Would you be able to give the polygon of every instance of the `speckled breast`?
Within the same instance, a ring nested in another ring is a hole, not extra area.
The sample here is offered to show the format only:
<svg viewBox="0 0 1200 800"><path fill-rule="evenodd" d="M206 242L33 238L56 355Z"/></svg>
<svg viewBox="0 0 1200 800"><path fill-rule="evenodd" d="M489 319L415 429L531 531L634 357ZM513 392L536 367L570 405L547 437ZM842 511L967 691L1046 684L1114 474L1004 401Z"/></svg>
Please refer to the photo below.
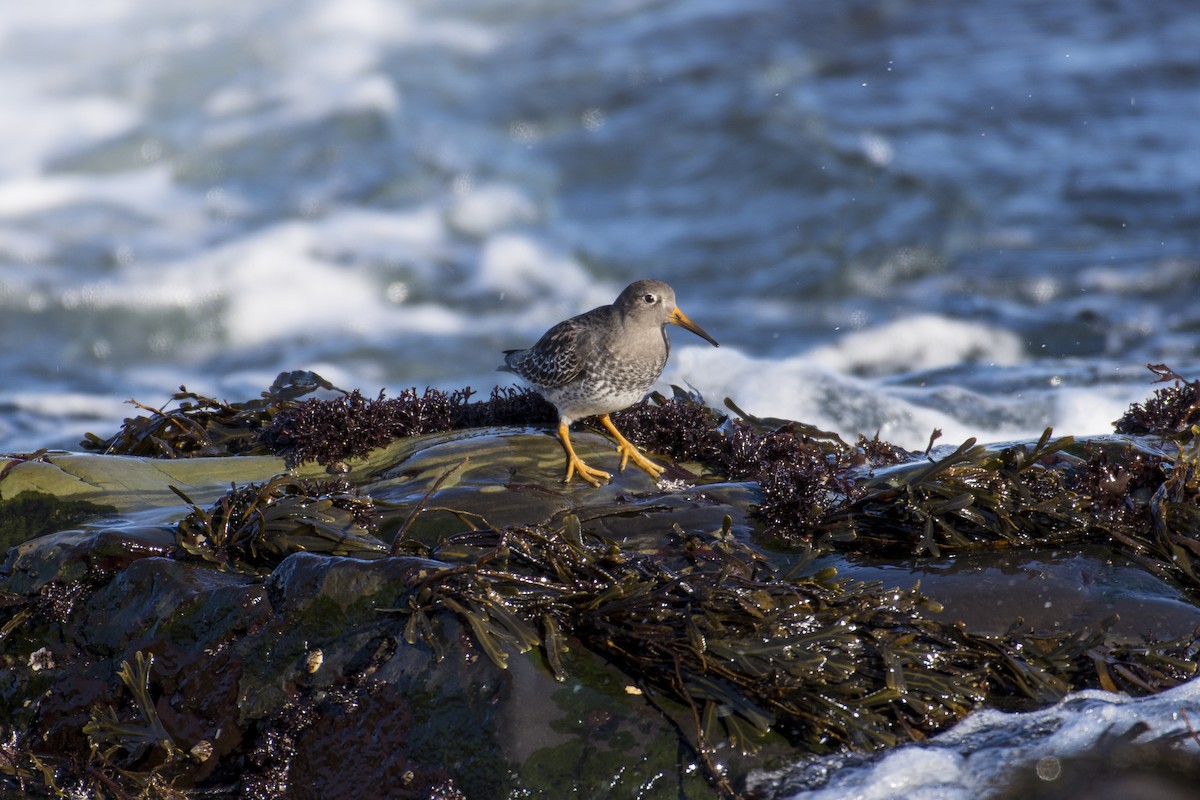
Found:
<svg viewBox="0 0 1200 800"><path fill-rule="evenodd" d="M578 379L568 385L544 391L546 398L558 407L563 415L575 419L598 414L611 413L628 407L640 401L660 376L667 360L666 348L660 356L652 359L621 360L612 358L599 360L585 368Z"/></svg>

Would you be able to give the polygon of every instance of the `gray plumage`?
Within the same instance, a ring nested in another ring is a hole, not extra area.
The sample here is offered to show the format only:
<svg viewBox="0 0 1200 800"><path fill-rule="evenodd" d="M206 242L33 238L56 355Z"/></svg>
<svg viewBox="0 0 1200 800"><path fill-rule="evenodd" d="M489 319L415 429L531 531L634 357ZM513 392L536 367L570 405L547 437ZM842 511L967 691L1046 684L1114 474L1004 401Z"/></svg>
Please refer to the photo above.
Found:
<svg viewBox="0 0 1200 800"><path fill-rule="evenodd" d="M665 328L667 324L678 324L718 346L715 340L687 318L676 306L674 290L662 281L640 279L627 287L612 305L602 306L555 325L529 349L505 351L505 365L498 369L515 373L535 387L560 413L558 434L567 456L566 483L575 473L595 487L612 478L609 473L590 467L579 458L570 443L569 428L572 421L595 414L616 441L622 470L630 459L657 480L664 469L647 458L617 430L609 415L639 401L660 376L669 355L670 343Z"/></svg>
<svg viewBox="0 0 1200 800"><path fill-rule="evenodd" d="M531 384L558 408L561 417L567 424L582 417L615 412L638 402L658 379L668 359L670 342L664 327L670 323L683 325L715 344L714 340L677 311L674 289L658 280L639 280L628 286L611 305L602 306L557 324L549 330L530 349L505 351L505 364L500 370L513 372Z"/></svg>

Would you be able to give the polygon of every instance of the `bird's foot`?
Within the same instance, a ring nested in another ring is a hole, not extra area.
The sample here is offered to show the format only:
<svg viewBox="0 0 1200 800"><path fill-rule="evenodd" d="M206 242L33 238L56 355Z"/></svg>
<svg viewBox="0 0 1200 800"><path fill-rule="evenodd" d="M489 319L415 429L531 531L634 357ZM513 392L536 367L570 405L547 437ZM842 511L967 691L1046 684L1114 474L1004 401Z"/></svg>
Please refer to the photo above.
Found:
<svg viewBox="0 0 1200 800"><path fill-rule="evenodd" d="M569 483L574 474L578 473L581 478L593 486L598 488L602 482L607 482L611 480L611 474L590 467L579 458L570 442L568 424L564 421L560 421L558 434L567 456L567 469L564 483Z"/></svg>
<svg viewBox="0 0 1200 800"><path fill-rule="evenodd" d="M576 455L572 452L568 457L567 470L564 483L569 483L572 477L576 472L585 481L598 488L603 483L611 481L611 474L591 467L586 464Z"/></svg>
<svg viewBox="0 0 1200 800"><path fill-rule="evenodd" d="M637 466L649 474L653 478L657 480L665 470L660 466L646 457L631 443L622 437L617 448L621 457L620 470L624 470L630 460Z"/></svg>
<svg viewBox="0 0 1200 800"><path fill-rule="evenodd" d="M621 456L620 471L624 470L630 460L656 480L664 473L664 468L645 457L639 450L620 433L607 413L599 417L602 424L616 440L618 452Z"/></svg>

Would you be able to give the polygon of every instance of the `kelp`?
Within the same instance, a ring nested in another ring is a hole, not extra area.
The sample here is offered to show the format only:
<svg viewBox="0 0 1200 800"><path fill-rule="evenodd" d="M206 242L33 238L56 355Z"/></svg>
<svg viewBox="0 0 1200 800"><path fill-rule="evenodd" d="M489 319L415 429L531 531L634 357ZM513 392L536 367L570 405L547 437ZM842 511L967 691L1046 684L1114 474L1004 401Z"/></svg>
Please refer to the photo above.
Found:
<svg viewBox="0 0 1200 800"><path fill-rule="evenodd" d="M342 390L312 371L282 372L259 398L243 402L222 401L181 388L167 403L157 409L133 400L127 401L147 414L126 419L119 432L107 438L88 432L80 444L86 450L105 454L165 458L182 458L245 455L279 455L298 465L309 462L331 465L365 454L396 439L463 428L547 422L556 419L555 408L530 389L495 387L486 401L470 401L476 393L468 387L449 392L428 388L419 394L414 386L389 399L382 391L375 399L364 397L359 390ZM338 394L333 398L303 398L321 389Z"/></svg>
<svg viewBox="0 0 1200 800"><path fill-rule="evenodd" d="M1174 468L1167 454L1130 446L1116 459L1113 446L1079 454L1070 438L1052 439L1049 429L1036 444L986 448L969 440L947 454L916 455L874 437L848 444L836 435L797 422L756 418L726 399L731 416L712 410L696 395L675 387L671 398L658 394L613 415L619 427L638 445L673 459L669 478L755 481L762 496L755 512L769 535L827 552L834 549L880 556L913 555L997 548L1057 546L1088 541L1108 541L1155 571L1200 592L1190 545L1162 533L1176 524L1193 525L1186 503L1160 504L1161 513L1152 514L1149 502ZM529 424L554 420L554 408L529 390L495 387L487 400L472 402L473 390L406 390L396 397L365 398L360 392L338 390L314 373L284 373L258 400L230 405L186 392L179 408L128 421L119 435L106 441L89 434L93 449L174 456L270 452L296 464L313 461L332 467L402 437L487 425ZM1200 419L1197 382L1188 382L1163 365L1150 366L1162 381L1175 381L1144 404L1135 404L1116 427L1127 434L1151 434L1185 444ZM341 392L334 399L300 398L320 388ZM682 467L700 465L700 477Z"/></svg>
<svg viewBox="0 0 1200 800"><path fill-rule="evenodd" d="M0 773L13 779L22 796L44 796L60 798L121 798L125 800L181 800L193 796L187 775L213 756L213 744L206 740L193 741L189 746L172 735L159 716L158 704L151 693L151 678L155 658L150 652L136 651L131 659L122 661L115 675L127 695L117 707L110 704L94 706L82 731L89 748L87 763L84 767L57 756L39 755L17 743L9 749L0 744Z"/></svg>
<svg viewBox="0 0 1200 800"><path fill-rule="evenodd" d="M1154 535L1144 552L1139 541L1138 555L1149 555L1154 572L1178 576L1176 570L1186 577L1185 584L1195 592L1200 585L1200 439L1191 439L1183 446L1169 476L1152 497L1150 504Z"/></svg>
<svg viewBox="0 0 1200 800"><path fill-rule="evenodd" d="M15 741L0 745L0 774L12 778L22 796L46 796L59 798L106 797L145 800L183 800L190 794L175 785L179 776L191 766L205 761L212 755L212 744L207 741L198 741L185 751L167 730L159 716L156 703L149 692L154 656L138 651L131 660L122 661L116 675L129 697L120 707L108 705L94 707L82 730L90 750L85 768L57 756L39 755Z"/></svg>
<svg viewBox="0 0 1200 800"><path fill-rule="evenodd" d="M700 399L677 388L671 400L658 396L613 416L632 441L681 461L698 461L715 476L757 482L763 496L756 512L771 535L816 546L819 551L839 550L888 557L987 549L1047 547L1101 540L1130 555L1162 577L1174 579L1193 593L1200 592L1196 504L1187 450L1173 462L1159 449L1127 444L1088 444L1088 452L1078 453L1072 437L1053 439L1049 428L1034 445L983 447L971 439L947 454L920 457L880 440L861 437L853 447L834 435L795 422L757 419L726 399L737 418L724 417L704 407ZM1160 437L1183 446L1192 441L1200 424L1200 381L1188 381L1163 364L1148 366L1161 382L1173 381L1144 404L1134 404L1116 426L1117 433Z"/></svg>
<svg viewBox="0 0 1200 800"><path fill-rule="evenodd" d="M1160 383L1170 382L1173 386L1156 389L1153 396L1144 403L1134 403L1122 417L1114 423L1115 431L1122 434L1139 435L1154 435L1175 440L1181 443L1194 438L1200 425L1200 381L1189 381L1164 364L1147 365Z"/></svg>
<svg viewBox="0 0 1200 800"><path fill-rule="evenodd" d="M730 480L749 480L758 483L762 497L757 511L771 534L784 537L807 534L818 521L861 494L857 469L905 461L912 456L900 448L863 438L853 447L836 435L795 421L765 420L749 415L727 398L726 404L738 418L720 415L705 406L701 397L675 387L672 399L656 393L639 404L613 415L618 426L632 441L652 451L667 453L677 461L698 461L710 475Z"/></svg>
<svg viewBox="0 0 1200 800"><path fill-rule="evenodd" d="M1109 645L1102 627L1044 637L1015 625L1005 636L982 636L927 618L936 605L915 591L884 590L877 584L836 582L828 572L797 578L778 573L757 551L726 534L692 535L678 530L659 554L635 553L580 530L577 519L569 518L563 530L483 529L451 537L431 549L412 544L413 553L446 565L416 572L389 613L400 614L404 640L441 652L438 612L455 614L468 625L481 652L505 668L511 654L538 650L550 670L565 678L562 654L580 645L621 668L652 702L680 709L690 724L690 743L704 759L726 740L743 750L753 750L770 731L815 752L842 746L870 749L929 736L983 704L1012 708L1046 704L1079 687L1101 687L1138 694L1171 687L1195 675L1198 639L1134 646ZM721 786L719 771L710 763L714 785Z"/></svg>
<svg viewBox="0 0 1200 800"><path fill-rule="evenodd" d="M118 671L118 676L131 697L131 710L121 713L111 706L93 709L91 719L83 728L91 749L91 758L103 771L96 776L113 780L118 776L125 785L133 784L143 797L182 798L187 794L173 788L170 776L178 762L190 758L203 763L212 753L212 744L206 741L198 742L185 752L163 726L150 693L150 676L154 660L152 655L137 651L132 662L123 661Z"/></svg>
<svg viewBox="0 0 1200 800"><path fill-rule="evenodd" d="M468 387L448 392L427 388L421 394L414 388L404 390L396 397L388 398L382 393L375 399L366 398L357 389L333 400L311 399L280 410L263 430L261 440L274 454L286 457L291 464L313 462L329 465L365 455L374 449L400 438L467 428L554 420L555 409L537 394L525 389L495 387L487 401L470 402L474 392Z"/></svg>
<svg viewBox="0 0 1200 800"><path fill-rule="evenodd" d="M700 482L720 478L758 483L765 533L799 544L807 554L786 573L732 533L730 519L718 533L666 532L653 552L636 552L583 529L575 516L556 529L520 525L498 529L466 511L458 517L476 529L429 544L399 534L390 548L373 535L378 515L374 502L343 481L314 482L281 475L263 484L236 486L206 509L179 495L192 509L177 527L179 558L198 559L224 569L263 576L293 552L306 551L371 558L416 555L424 559L395 590L396 637L444 657L443 624L450 615L461 622L479 653L501 667L526 652L562 680L570 675L572 649L580 648L620 668L635 691L683 732L719 794L732 796L715 756L725 742L746 751L776 739L817 752L846 746L867 750L930 736L981 705L1020 708L1045 704L1076 688L1094 687L1137 694L1159 691L1195 676L1198 640L1113 644L1103 624L1053 636L1030 631L1018 619L1004 635L984 636L930 619L934 606L918 592L836 581L830 572L810 573L811 557L833 549L889 557L1105 542L1194 593L1200 590L1200 441L1195 437L1196 383L1178 383L1130 413L1152 445L1133 437L1078 444L1047 431L1036 443L985 447L972 441L917 456L876 439L848 444L835 435L793 421L757 419L727 401L730 417L684 391L652 398L614 416L630 439L677 462L671 477ZM529 392L496 389L489 400L472 402L470 389L367 399L335 388L311 373L291 373L250 404L226 404L183 391L176 410L153 409L110 440L89 437L97 449L171 457L263 452L332 465L400 436L471 426L553 420L553 409ZM165 766L198 756L160 739L147 709L149 664L134 659L121 672L135 703L120 711L96 708L85 731L102 776L128 795L174 792ZM298 698L262 725L253 754L262 793L287 787L288 727L303 730L333 693ZM14 606L0 640L35 616L69 615L77 594L0 598L0 606ZM55 772L31 754L0 749L0 773L54 788ZM300 398L319 388L341 393L332 400ZM370 686L346 683L348 704Z"/></svg>
<svg viewBox="0 0 1200 800"><path fill-rule="evenodd" d="M876 554L916 555L978 549L984 546L1009 547L1058 544L1080 540L1081 498L1067 490L1064 465L1074 465L1076 459L1063 452L1074 442L1069 436L1054 441L1048 428L1034 446L1016 445L995 450L969 440L947 455L863 480L858 497L839 510L818 521L816 529L832 535L840 534L848 549Z"/></svg>
<svg viewBox="0 0 1200 800"><path fill-rule="evenodd" d="M269 572L289 553L302 551L375 558L387 555L388 547L371 533L375 527L374 502L346 482L338 480L320 482L280 475L263 484L236 485L207 509L201 508L177 488L171 487L193 510L177 524L177 542L184 553L227 570L255 574Z"/></svg>
<svg viewBox="0 0 1200 800"><path fill-rule="evenodd" d="M133 403L150 415L126 420L120 432L104 440L90 432L81 444L87 449L112 454L178 458L197 456L271 454L285 458L291 466L312 462L333 468L400 438L474 427L547 423L556 420L556 409L535 392L522 388L494 387L487 400L473 401L470 387L451 391L406 389L395 397L367 398L359 390L341 391L313 372L282 373L260 398L243 403L229 403L182 390L172 398L180 405L170 410ZM713 476L736 480L756 480L762 488L761 514L773 531L783 536L805 532L810 524L857 494L854 467L895 463L911 455L876 438L851 447L834 434L792 421L765 421L747 414L728 402L741 416L733 420L708 408L699 396L674 387L673 398L657 394L613 416L632 441L654 452L666 453L677 461L697 462ZM338 391L338 397L299 399L319 389ZM600 429L595 417L582 422Z"/></svg>
<svg viewBox="0 0 1200 800"><path fill-rule="evenodd" d="M105 454L165 458L181 458L268 454L271 450L261 441L260 432L280 409L290 407L301 397L321 389L343 392L312 371L294 371L280 374L269 389L251 401L229 403L192 392L181 386L168 403L156 409L133 400L127 401L148 414L125 419L119 432L105 439L89 431L80 443L82 449ZM173 408L168 408L171 402L178 404Z"/></svg>
<svg viewBox="0 0 1200 800"><path fill-rule="evenodd" d="M910 463L859 482L857 496L810 526L807 535L819 546L880 557L900 557L1002 549L1030 549L1101 543L1129 556L1155 575L1171 581L1192 594L1200 594L1200 487L1197 476L1198 444L1190 439L1173 461L1153 448L1143 448L1135 442L1092 441L1080 452L1071 436L1052 440L1049 428L1036 444L998 448L979 446L971 439L952 452L926 464Z"/></svg>

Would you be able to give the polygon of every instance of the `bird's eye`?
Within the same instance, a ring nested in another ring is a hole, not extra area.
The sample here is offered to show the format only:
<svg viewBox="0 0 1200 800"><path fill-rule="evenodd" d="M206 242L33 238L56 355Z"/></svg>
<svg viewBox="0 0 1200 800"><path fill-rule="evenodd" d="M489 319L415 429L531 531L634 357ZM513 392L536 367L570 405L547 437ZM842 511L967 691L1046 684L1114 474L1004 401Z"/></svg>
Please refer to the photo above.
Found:
<svg viewBox="0 0 1200 800"><path fill-rule="evenodd" d="M643 296L643 301L647 304L653 304L657 302L657 297L653 294L648 293Z"/></svg>

